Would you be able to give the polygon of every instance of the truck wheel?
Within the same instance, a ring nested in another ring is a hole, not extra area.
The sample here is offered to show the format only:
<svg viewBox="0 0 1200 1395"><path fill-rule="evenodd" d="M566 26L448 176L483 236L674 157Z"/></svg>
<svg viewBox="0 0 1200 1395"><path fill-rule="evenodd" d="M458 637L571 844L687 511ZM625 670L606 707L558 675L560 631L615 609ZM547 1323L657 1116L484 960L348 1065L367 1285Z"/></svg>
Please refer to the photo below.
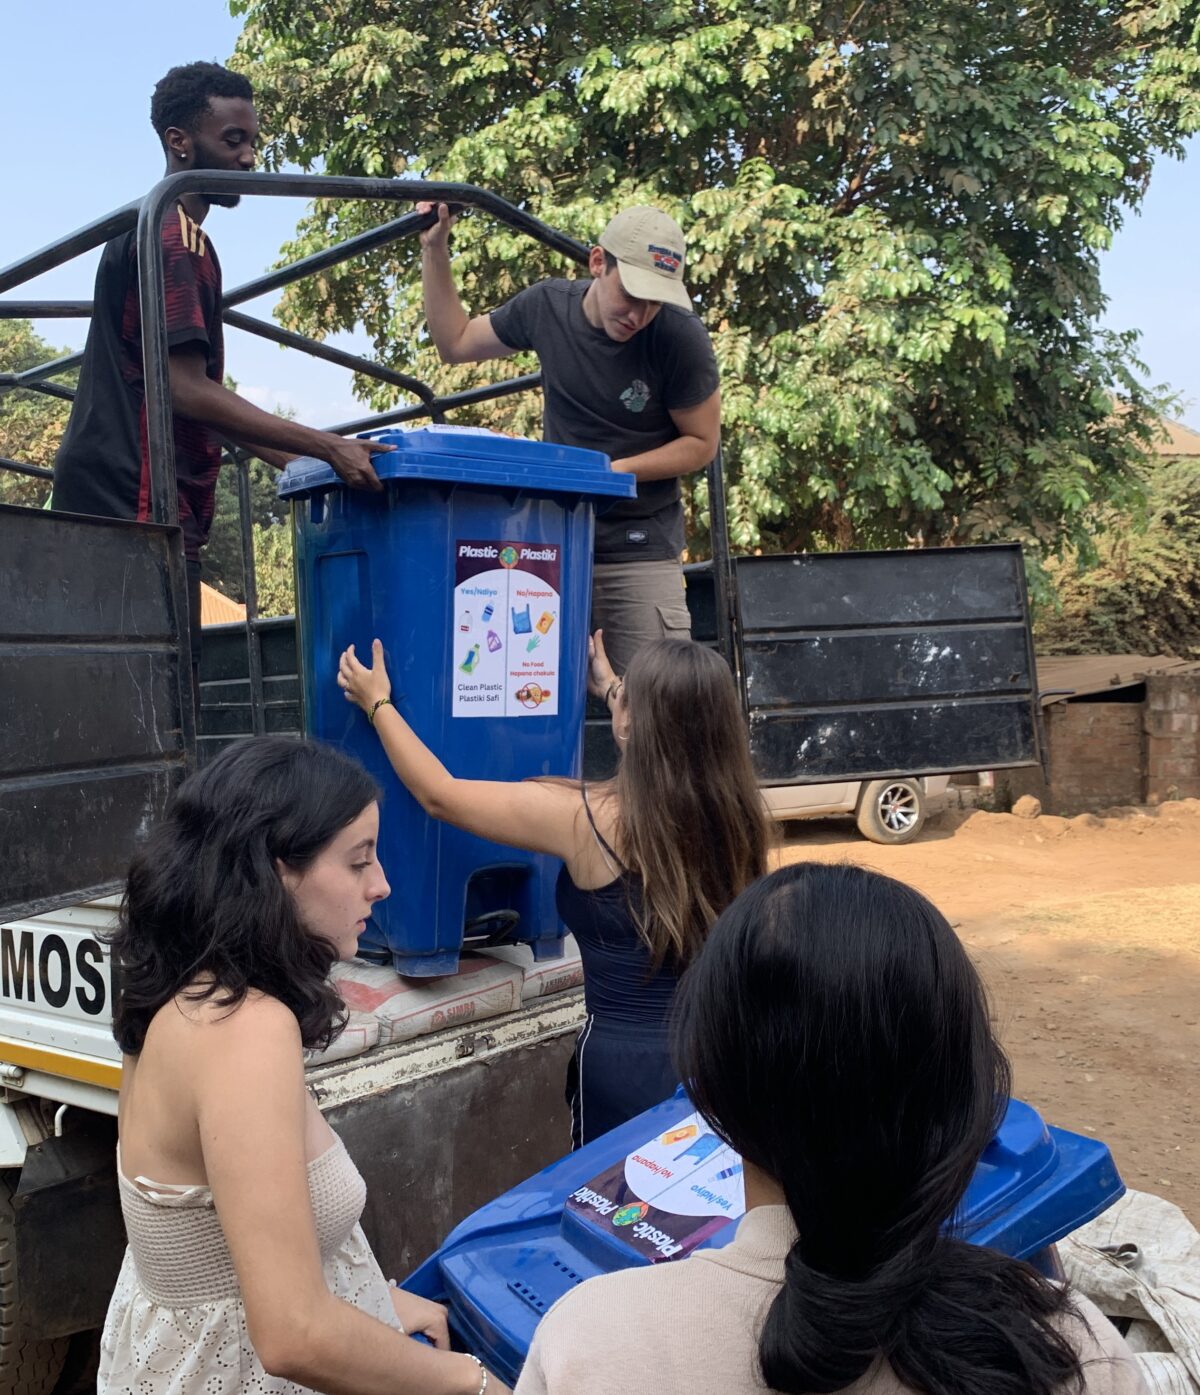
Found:
<svg viewBox="0 0 1200 1395"><path fill-rule="evenodd" d="M879 844L903 844L915 839L923 826L926 814L926 802L923 789L918 781L910 779L894 779L868 782L861 796L857 816L857 828L868 839Z"/></svg>
<svg viewBox="0 0 1200 1395"><path fill-rule="evenodd" d="M8 1395L49 1395L63 1370L70 1339L24 1340L16 1331L18 1284L15 1255L13 1198L16 1191L19 1175L15 1170L0 1171L0 1389Z"/></svg>

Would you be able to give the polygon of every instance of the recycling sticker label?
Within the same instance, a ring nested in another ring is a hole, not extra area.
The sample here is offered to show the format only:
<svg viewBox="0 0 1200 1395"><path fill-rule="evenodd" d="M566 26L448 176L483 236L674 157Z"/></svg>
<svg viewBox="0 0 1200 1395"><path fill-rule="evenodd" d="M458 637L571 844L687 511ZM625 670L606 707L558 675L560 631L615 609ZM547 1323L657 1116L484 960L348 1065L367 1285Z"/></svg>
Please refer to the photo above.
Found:
<svg viewBox="0 0 1200 1395"><path fill-rule="evenodd" d="M567 1198L566 1207L585 1218L587 1224L618 1240L652 1263L684 1256L740 1218L746 1212L742 1159L715 1135L700 1115L694 1112L611 1165Z"/></svg>
<svg viewBox="0 0 1200 1395"><path fill-rule="evenodd" d="M557 714L559 693L561 545L551 543L461 539L455 543L455 590L452 610L451 661L452 716L459 717L520 717Z"/></svg>

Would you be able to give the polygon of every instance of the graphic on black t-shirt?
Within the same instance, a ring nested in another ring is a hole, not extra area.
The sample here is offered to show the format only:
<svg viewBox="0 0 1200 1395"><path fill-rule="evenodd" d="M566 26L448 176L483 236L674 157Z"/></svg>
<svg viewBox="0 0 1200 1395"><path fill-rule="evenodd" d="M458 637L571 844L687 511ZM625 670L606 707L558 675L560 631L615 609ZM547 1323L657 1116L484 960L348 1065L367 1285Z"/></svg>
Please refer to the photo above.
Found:
<svg viewBox="0 0 1200 1395"><path fill-rule="evenodd" d="M590 281L548 280L527 288L490 315L491 327L504 344L515 349L534 349L540 360L544 395L543 434L546 441L601 451L617 461L666 445L680 434L669 412L705 402L719 386L716 363L708 333L697 317L665 304L647 326L625 342L615 341L589 322L582 304ZM637 498L621 500L597 516L595 554L599 561L677 559L685 544L679 480L639 481ZM644 540L630 541L630 530L643 536Z"/></svg>
<svg viewBox="0 0 1200 1395"><path fill-rule="evenodd" d="M641 413L650 401L651 395L649 386L640 379L636 379L621 395L621 400L629 411Z"/></svg>

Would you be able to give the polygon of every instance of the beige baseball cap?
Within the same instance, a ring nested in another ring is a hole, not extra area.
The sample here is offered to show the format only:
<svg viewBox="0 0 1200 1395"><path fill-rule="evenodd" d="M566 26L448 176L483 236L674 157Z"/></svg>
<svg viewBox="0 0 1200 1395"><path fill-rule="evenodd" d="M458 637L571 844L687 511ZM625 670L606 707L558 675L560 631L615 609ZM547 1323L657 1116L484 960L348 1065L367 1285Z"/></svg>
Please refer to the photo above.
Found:
<svg viewBox="0 0 1200 1395"><path fill-rule="evenodd" d="M679 225L667 214L651 206L634 206L619 213L610 221L599 238L599 246L616 258L621 282L628 295L639 299L669 303L689 312L693 311L692 302L683 280L686 243Z"/></svg>

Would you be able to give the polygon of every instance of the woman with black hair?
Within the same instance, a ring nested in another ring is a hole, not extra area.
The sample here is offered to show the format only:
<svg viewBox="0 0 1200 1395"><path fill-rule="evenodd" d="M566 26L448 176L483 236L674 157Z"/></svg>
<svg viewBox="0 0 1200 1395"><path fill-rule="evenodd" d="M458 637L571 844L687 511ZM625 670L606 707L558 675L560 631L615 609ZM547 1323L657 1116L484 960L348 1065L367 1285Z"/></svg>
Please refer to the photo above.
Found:
<svg viewBox="0 0 1200 1395"><path fill-rule="evenodd" d="M856 1395L1064 1395L1145 1395L1146 1388L1122 1339L1093 1306L1021 1262L956 1238L951 1221L1008 1103L1010 1067L992 1032L979 976L944 917L916 890L851 865L798 864L756 882L721 916L678 990L673 1039L678 1069L701 1116L743 1159L747 1212L729 1246L668 1264L628 1270L587 1282L560 1301L541 1321L517 1389L519 1395L616 1395L643 1388L694 1395L770 1390L796 1395L851 1391Z"/></svg>
<svg viewBox="0 0 1200 1395"><path fill-rule="evenodd" d="M378 791L363 769L328 747L285 738L262 738L234 745L184 782L133 862L112 947L121 976L113 1029L124 1054L119 1109L118 1177L129 1244L102 1336L98 1395L218 1395L319 1390L329 1395L475 1395L506 1390L474 1357L450 1352L446 1316L440 1307L388 1286L358 1223L366 1201L363 1180L305 1088L302 1051L332 1042L343 1025L343 1009L326 975L336 960L352 957L372 906L390 892L377 856ZM414 1341L405 1332L425 1334L434 1346Z"/></svg>

